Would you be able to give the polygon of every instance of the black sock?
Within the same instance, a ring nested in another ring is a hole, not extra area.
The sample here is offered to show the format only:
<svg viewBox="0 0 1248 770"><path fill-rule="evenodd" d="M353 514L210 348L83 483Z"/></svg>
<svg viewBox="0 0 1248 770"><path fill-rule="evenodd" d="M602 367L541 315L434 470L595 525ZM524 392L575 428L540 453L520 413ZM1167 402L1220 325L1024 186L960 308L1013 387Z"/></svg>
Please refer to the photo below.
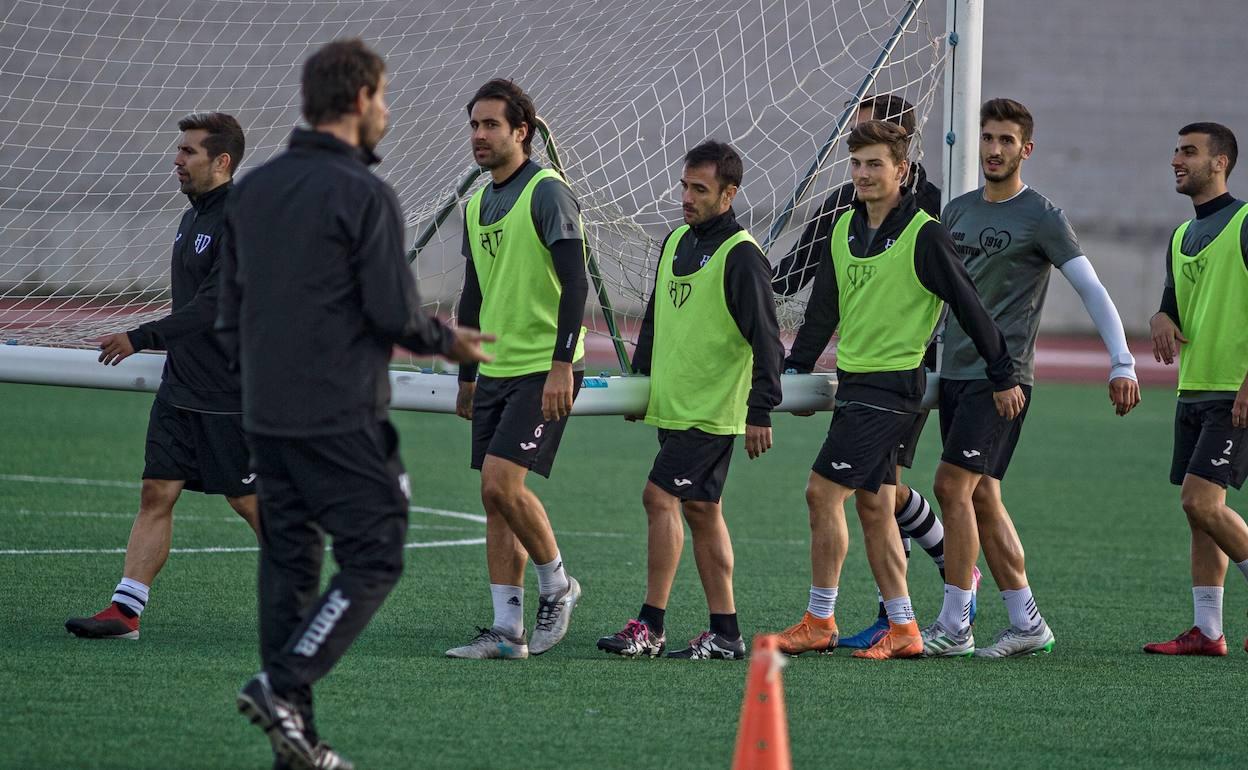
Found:
<svg viewBox="0 0 1248 770"><path fill-rule="evenodd" d="M665 609L657 608L647 604L643 604L638 616L639 620L647 625L655 635L660 636L664 635L664 623Z"/></svg>
<svg viewBox="0 0 1248 770"><path fill-rule="evenodd" d="M710 630L714 633L731 640L739 639L741 635L739 630L736 613L730 614L710 614Z"/></svg>
<svg viewBox="0 0 1248 770"><path fill-rule="evenodd" d="M118 602L114 602L120 612L127 618L134 618L138 616L136 612L126 605Z"/></svg>

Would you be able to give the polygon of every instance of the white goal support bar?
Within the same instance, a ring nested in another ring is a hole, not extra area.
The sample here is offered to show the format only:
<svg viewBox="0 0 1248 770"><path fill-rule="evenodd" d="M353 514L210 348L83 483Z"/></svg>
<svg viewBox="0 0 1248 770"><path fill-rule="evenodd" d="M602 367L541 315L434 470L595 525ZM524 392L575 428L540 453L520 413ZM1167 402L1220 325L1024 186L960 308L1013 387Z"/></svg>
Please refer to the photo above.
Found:
<svg viewBox="0 0 1248 770"><path fill-rule="evenodd" d="M98 364L98 352L91 350L0 345L0 382L39 384L147 392L155 392L160 384L165 355L153 353L136 353L114 367ZM648 396L649 377L635 376L586 376L581 391L574 404L573 415L622 415L643 413ZM390 375L392 390L392 409L454 414L458 383L455 375L392 369ZM775 411L794 412L832 410L836 391L835 374L782 374L783 401ZM937 375L929 373L924 408L934 408L936 401Z"/></svg>

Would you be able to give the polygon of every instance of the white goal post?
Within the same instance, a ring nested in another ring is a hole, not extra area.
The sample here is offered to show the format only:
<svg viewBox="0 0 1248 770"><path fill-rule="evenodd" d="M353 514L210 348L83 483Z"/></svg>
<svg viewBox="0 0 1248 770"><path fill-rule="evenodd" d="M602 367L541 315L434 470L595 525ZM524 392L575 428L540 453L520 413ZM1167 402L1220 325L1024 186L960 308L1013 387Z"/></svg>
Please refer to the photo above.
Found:
<svg viewBox="0 0 1248 770"><path fill-rule="evenodd" d="M177 118L194 111L219 110L239 115L249 142L242 173L278 152L298 115L298 65L319 43L358 34L383 51L391 73L392 133L384 140L381 173L399 192L414 240L413 267L429 310L452 322L462 272L459 209L479 181L466 152L464 102L475 87L494 75L510 76L533 94L551 131L533 145L541 161L559 167L581 200L591 264L589 377L575 407L581 415L637 412L648 388L644 377L592 376L601 369L623 370L653 278L658 246L678 214L675 182L684 150L709 135L734 143L747 161L737 215L766 244L772 265L779 263L826 196L848 178L843 141L859 102L868 95L899 94L911 103L921 136L941 143L945 199L977 185L976 144L983 0L947 0L942 31L939 2L919 0L835 0L814 4L789 0L709 5L698 0L641 0L626 5L598 0L499 0L485 9L470 0L318 0L306 2L120 0L106 7L83 0L22 0L0 14L0 199L0 381L155 391L164 356L140 353L112 368L99 365L88 339L168 314L168 243L185 202L167 175ZM455 378L409 363L391 371L395 408L453 412ZM784 410L831 409L836 378L826 373L784 376ZM778 316L787 335L800 325L808 290L778 300ZM940 101L943 136L923 127ZM924 144L916 140L911 153L921 160Z"/></svg>

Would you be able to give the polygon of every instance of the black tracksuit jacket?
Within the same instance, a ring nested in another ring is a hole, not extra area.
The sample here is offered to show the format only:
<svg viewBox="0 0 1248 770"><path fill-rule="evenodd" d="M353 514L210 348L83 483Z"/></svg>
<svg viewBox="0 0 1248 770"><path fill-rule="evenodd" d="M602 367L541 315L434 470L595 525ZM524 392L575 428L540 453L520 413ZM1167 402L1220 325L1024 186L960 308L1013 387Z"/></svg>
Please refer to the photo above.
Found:
<svg viewBox="0 0 1248 770"><path fill-rule="evenodd" d="M388 366L395 343L417 354L447 354L454 340L451 330L421 310L421 301L405 255L402 211L393 190L369 170L377 157L323 132L295 129L288 150L241 179L228 203L218 326L226 351L236 351L242 378L244 428L250 433L280 437L309 437L358 431L387 418L390 395Z"/></svg>
<svg viewBox="0 0 1248 770"><path fill-rule="evenodd" d="M157 398L180 408L213 413L239 413L241 409L240 381L212 330L218 308L220 258L226 200L233 186L228 182L191 199L191 207L183 215L174 240L170 270L172 312L166 317L142 325L126 333L135 350L165 350L167 355Z"/></svg>

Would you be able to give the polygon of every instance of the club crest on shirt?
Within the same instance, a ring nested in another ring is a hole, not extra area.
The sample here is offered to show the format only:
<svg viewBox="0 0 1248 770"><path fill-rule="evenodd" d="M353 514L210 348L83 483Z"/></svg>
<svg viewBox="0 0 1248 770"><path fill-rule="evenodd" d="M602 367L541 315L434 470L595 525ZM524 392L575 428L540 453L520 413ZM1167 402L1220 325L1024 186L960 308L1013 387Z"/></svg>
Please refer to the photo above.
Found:
<svg viewBox="0 0 1248 770"><path fill-rule="evenodd" d="M1198 279L1205 269L1207 262L1207 258L1202 257L1191 262L1185 263L1181 268L1182 275L1193 283L1196 283Z"/></svg>
<svg viewBox="0 0 1248 770"><path fill-rule="evenodd" d="M848 265L847 272L852 290L863 287L873 277L876 272L876 266L872 265Z"/></svg>
<svg viewBox="0 0 1248 770"><path fill-rule="evenodd" d="M482 232L479 239L482 247L488 251L491 257L496 257L498 249L500 248L503 237L503 231L501 228L496 230Z"/></svg>
<svg viewBox="0 0 1248 770"><path fill-rule="evenodd" d="M194 244L194 247L196 254L201 254L207 249L211 242L212 236L205 234L197 234Z"/></svg>
<svg viewBox="0 0 1248 770"><path fill-rule="evenodd" d="M692 288L691 284L687 282L679 282L672 280L668 282L668 292L674 307L679 308L686 302L691 294Z"/></svg>

